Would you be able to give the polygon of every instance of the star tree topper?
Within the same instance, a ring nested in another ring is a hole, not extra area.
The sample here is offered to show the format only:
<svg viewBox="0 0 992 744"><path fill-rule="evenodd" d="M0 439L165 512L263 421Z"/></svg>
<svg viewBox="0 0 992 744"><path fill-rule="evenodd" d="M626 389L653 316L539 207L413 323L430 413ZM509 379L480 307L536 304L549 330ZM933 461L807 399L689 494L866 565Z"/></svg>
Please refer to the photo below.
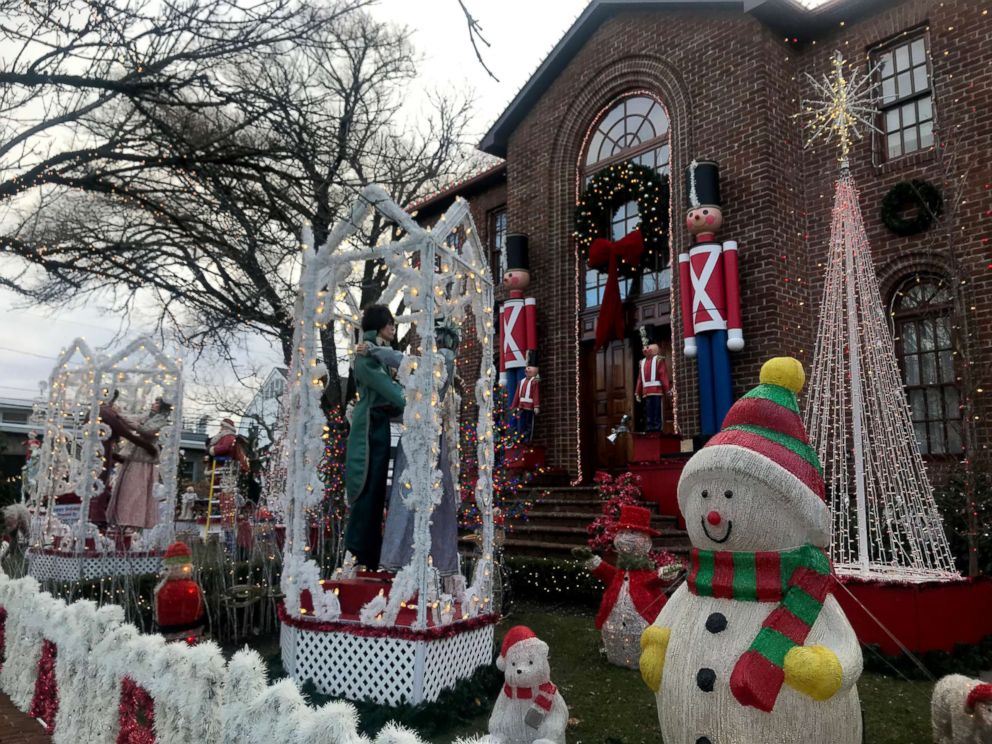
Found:
<svg viewBox="0 0 992 744"><path fill-rule="evenodd" d="M836 50L832 57L832 72L818 80L807 72L806 76L812 85L817 96L803 101L801 116L805 117L808 134L805 146L810 147L818 140L828 143L835 138L840 146L842 167L846 167L851 141L862 139L862 129L880 131L872 121L877 113L874 77L878 65L870 69L866 75L853 68L845 73L843 55Z"/></svg>

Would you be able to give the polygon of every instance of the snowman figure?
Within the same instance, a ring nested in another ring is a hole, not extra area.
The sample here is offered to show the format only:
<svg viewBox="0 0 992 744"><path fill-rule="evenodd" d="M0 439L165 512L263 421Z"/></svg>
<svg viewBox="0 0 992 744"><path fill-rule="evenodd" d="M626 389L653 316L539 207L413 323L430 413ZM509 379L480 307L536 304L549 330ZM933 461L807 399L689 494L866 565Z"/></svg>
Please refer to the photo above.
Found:
<svg viewBox="0 0 992 744"><path fill-rule="evenodd" d="M860 744L863 725L856 686L863 665L858 639L833 595L831 566L825 552L830 541L830 521L820 463L806 436L795 398L806 378L801 364L793 358L775 358L763 365L759 385L732 406L720 432L686 464L678 486L678 499L693 547L688 577L641 638L640 670L645 683L656 693L661 732L666 744Z"/></svg>
<svg viewBox="0 0 992 744"><path fill-rule="evenodd" d="M595 621L596 628L600 629L608 661L615 665L637 669L640 652L639 640L644 629L655 619L666 602L665 588L681 570L681 564L675 561L658 568L649 554L652 548L652 538L661 534L650 527L651 512L643 506L622 505L613 541L617 557L615 566L594 555L585 547L573 548L572 555L585 562L584 567L607 585Z"/></svg>

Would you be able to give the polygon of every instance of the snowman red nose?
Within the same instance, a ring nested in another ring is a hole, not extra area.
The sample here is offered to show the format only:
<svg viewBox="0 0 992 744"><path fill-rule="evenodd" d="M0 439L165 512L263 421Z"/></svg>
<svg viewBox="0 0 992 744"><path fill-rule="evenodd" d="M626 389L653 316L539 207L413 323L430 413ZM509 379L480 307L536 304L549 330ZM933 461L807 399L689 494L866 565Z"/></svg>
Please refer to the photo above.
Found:
<svg viewBox="0 0 992 744"><path fill-rule="evenodd" d="M707 516L707 520L711 525L716 526L720 524L722 520L720 513L716 511L710 511Z"/></svg>

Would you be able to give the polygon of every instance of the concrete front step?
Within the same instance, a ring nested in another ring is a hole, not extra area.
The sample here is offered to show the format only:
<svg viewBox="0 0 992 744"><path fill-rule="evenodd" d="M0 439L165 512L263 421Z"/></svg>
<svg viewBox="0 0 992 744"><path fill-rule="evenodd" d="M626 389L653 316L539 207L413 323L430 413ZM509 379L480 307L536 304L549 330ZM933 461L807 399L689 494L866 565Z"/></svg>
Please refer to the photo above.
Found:
<svg viewBox="0 0 992 744"><path fill-rule="evenodd" d="M557 542L521 536L506 537L505 550L508 555L533 556L546 556L560 558L570 558L572 547L586 547L586 542L577 543ZM655 548L664 549L684 559L688 557L691 546L686 538L684 542L680 541L655 541Z"/></svg>
<svg viewBox="0 0 992 744"><path fill-rule="evenodd" d="M586 544L588 533L585 526L544 525L533 525L529 523L516 525L512 533L513 537L541 539L547 542L566 542L576 546ZM678 541L686 537L686 533L674 528L659 530L660 536L654 541Z"/></svg>
<svg viewBox="0 0 992 744"><path fill-rule="evenodd" d="M579 500L588 502L601 503L602 499L597 488L590 486L548 486L546 487L526 487L520 490L520 498L535 501Z"/></svg>
<svg viewBox="0 0 992 744"><path fill-rule="evenodd" d="M602 514L598 512L592 513L585 511L570 511L546 510L536 505L527 514L527 524L534 526L546 525L551 526L576 526L585 528ZM675 517L652 514L651 525L654 529L674 528L677 521Z"/></svg>

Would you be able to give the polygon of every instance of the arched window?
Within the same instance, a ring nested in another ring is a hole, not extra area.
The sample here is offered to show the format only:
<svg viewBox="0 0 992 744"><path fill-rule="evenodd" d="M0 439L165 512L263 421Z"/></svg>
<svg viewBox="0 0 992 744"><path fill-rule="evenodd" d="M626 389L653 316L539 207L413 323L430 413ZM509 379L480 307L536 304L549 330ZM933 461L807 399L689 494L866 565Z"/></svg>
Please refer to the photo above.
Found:
<svg viewBox="0 0 992 744"><path fill-rule="evenodd" d="M623 99L601 116L593 128L582 163L583 187L600 170L614 163L629 161L655 169L660 174L668 175L670 162L669 118L662 104L654 98L643 93L635 93ZM648 293L670 288L670 278L667 256L657 255L649 260L653 263L642 265L640 293ZM631 232L640 221L636 202L629 202L618 209L613 215L611 225L611 239L616 240ZM606 273L587 268L585 276L584 306L589 307L601 304L606 278ZM621 281L621 294L624 299L631 289L632 280L628 278Z"/></svg>
<svg viewBox="0 0 992 744"><path fill-rule="evenodd" d="M956 381L954 337L954 291L945 278L932 274L918 273L907 278L895 290L890 304L896 351L906 390L917 440L922 453L930 455L949 455L962 453L960 396Z"/></svg>

